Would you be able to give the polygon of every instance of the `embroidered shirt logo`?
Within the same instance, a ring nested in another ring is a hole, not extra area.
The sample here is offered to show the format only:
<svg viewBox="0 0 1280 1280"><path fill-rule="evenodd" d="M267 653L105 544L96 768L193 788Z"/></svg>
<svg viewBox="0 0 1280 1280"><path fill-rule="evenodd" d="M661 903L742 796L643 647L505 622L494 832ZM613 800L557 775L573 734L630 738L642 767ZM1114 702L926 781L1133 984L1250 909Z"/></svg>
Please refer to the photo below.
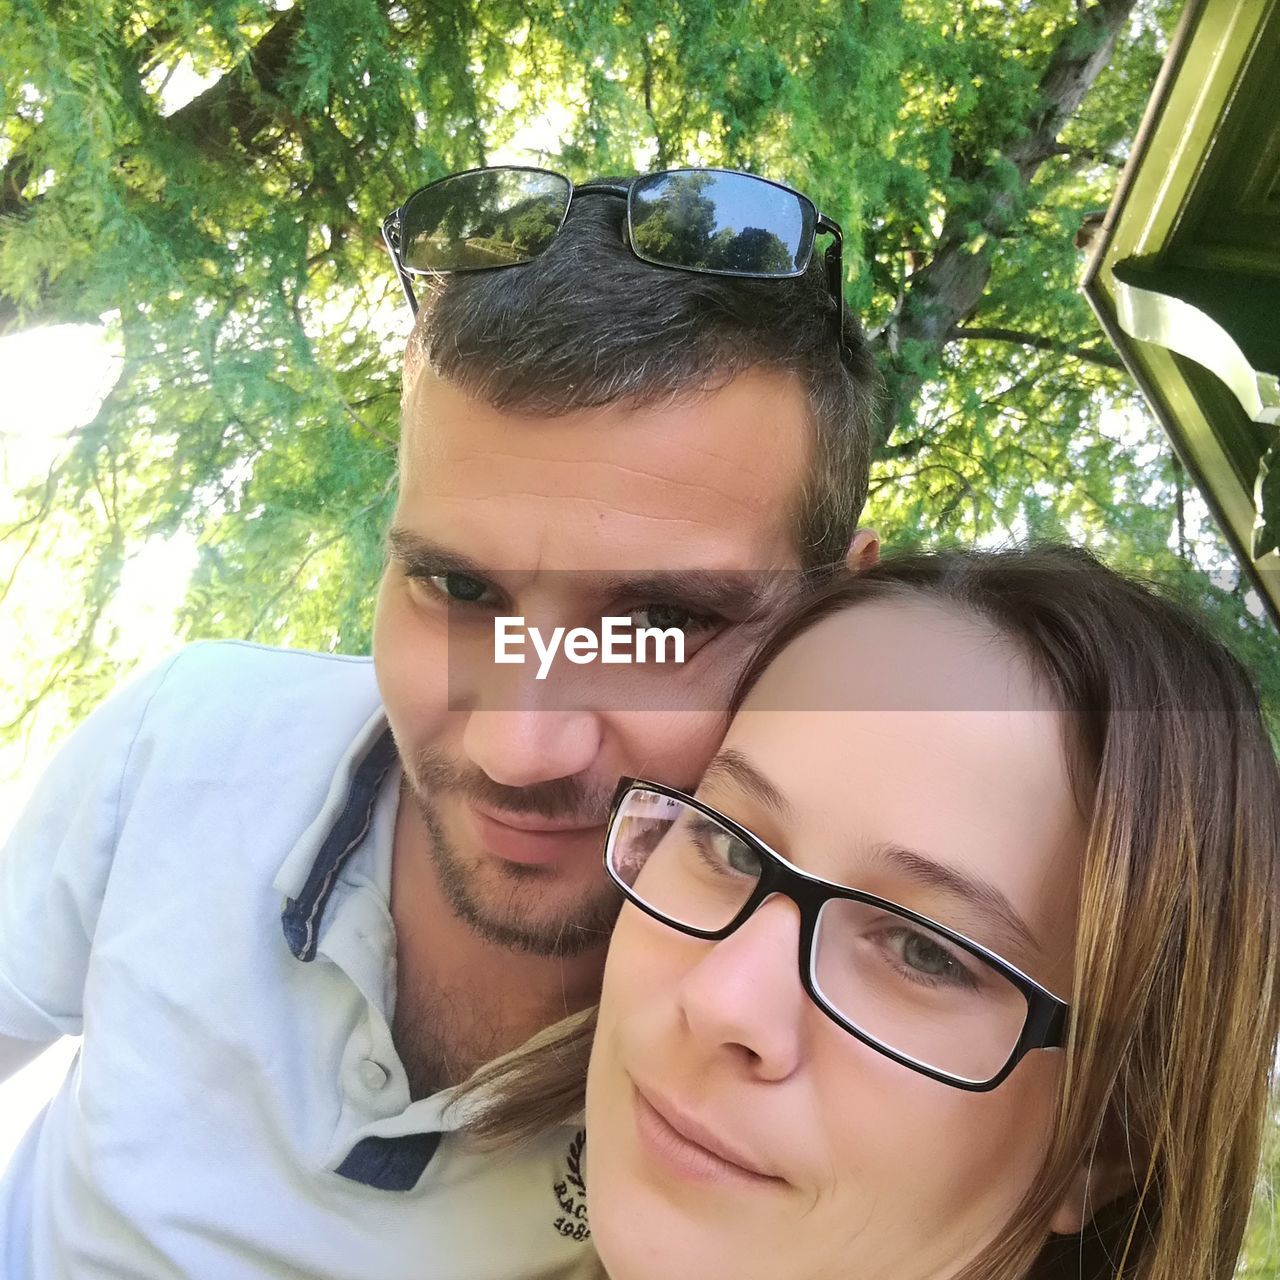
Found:
<svg viewBox="0 0 1280 1280"><path fill-rule="evenodd" d="M590 1240L590 1230L587 1218L586 1189L582 1171L582 1158L585 1146L585 1130L579 1130L570 1143L566 1155L566 1175L555 1183L553 1189L560 1212L554 1222L555 1229L563 1236L579 1241Z"/></svg>

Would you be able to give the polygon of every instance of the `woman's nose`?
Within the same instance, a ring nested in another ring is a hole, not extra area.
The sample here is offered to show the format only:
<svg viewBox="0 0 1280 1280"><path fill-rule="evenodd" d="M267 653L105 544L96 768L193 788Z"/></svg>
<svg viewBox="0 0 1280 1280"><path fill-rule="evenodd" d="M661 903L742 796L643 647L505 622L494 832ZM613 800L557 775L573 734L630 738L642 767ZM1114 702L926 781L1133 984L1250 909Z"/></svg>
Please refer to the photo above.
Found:
<svg viewBox="0 0 1280 1280"><path fill-rule="evenodd" d="M679 997L684 1020L691 1034L707 1053L728 1054L756 1078L781 1081L797 1069L802 1057L803 1027L808 1001L798 970L800 915L795 903L777 894L757 908L753 915L729 937L711 945L682 981Z"/></svg>

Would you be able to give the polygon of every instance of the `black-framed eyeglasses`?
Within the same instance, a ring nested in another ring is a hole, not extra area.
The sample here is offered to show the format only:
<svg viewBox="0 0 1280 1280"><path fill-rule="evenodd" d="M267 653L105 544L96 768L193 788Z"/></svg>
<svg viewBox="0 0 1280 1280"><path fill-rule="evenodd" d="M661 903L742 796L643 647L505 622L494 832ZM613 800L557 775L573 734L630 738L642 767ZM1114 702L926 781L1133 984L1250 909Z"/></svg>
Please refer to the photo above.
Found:
<svg viewBox="0 0 1280 1280"><path fill-rule="evenodd" d="M576 187L567 176L535 167L499 166L469 170L442 178L417 190L383 221L382 231L413 314L419 309L411 278L445 272L488 270L529 263L547 248L561 228L573 199L588 194L612 195L626 198L625 242L639 259L658 266L697 272L758 279L784 279L801 275L809 265L818 233L834 237L824 257L828 287L836 303L836 329L842 326L843 298L842 233L838 224L821 213L808 197L783 184L741 171L712 168L679 168L622 181L594 180Z"/></svg>
<svg viewBox="0 0 1280 1280"><path fill-rule="evenodd" d="M828 1017L865 1044L903 1065L946 1084L978 1093L996 1088L1030 1050L1063 1047L1070 1006L983 945L899 904L821 879L798 868L741 825L696 798L664 785L623 777L614 798L605 847L605 868L629 900L652 918L693 937L717 942L731 935L774 893L788 897L801 912L799 972L806 993Z"/></svg>

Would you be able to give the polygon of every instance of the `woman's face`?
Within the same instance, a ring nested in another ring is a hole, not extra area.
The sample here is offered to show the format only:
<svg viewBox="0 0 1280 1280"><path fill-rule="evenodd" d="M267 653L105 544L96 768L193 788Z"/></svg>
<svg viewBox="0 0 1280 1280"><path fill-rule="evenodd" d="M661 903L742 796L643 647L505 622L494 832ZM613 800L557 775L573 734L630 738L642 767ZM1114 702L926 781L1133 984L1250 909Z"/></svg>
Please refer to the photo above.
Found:
<svg viewBox="0 0 1280 1280"><path fill-rule="evenodd" d="M856 1040L813 1005L800 983L798 910L775 895L729 938L713 943L683 935L627 904L611 945L588 1084L588 1173L592 1233L611 1280L938 1280L955 1275L1008 1221L1042 1161L1060 1081L1061 1053L1032 1051L993 1092L964 1092L909 1069ZM1084 822L1070 790L1061 716L1024 661L987 626L928 602L862 604L826 620L793 643L771 666L734 722L698 794L807 872L895 901L981 942L1069 1002ZM930 958L907 947L894 957L929 969Z"/></svg>

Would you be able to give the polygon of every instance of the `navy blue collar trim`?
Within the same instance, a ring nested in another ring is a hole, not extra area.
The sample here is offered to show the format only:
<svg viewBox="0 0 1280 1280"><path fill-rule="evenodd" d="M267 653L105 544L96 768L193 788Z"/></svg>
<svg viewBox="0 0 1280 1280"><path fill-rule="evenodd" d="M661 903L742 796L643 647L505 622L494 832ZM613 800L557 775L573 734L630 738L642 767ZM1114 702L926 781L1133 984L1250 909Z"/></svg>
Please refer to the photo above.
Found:
<svg viewBox="0 0 1280 1280"><path fill-rule="evenodd" d="M300 896L287 901L282 917L284 935L295 958L309 962L315 958L322 917L341 871L369 832L379 793L398 755L389 728L375 742L355 770L344 808L320 847ZM417 1185L442 1139L439 1131L389 1138L367 1137L357 1142L335 1171L342 1177L383 1191L409 1192Z"/></svg>
<svg viewBox="0 0 1280 1280"><path fill-rule="evenodd" d="M305 885L297 898L287 900L282 917L283 933L296 959L309 962L315 958L321 920L339 874L368 833L380 789L396 759L395 744L389 727L370 748L354 773L346 802L336 822L321 845Z"/></svg>
<svg viewBox="0 0 1280 1280"><path fill-rule="evenodd" d="M444 1136L438 1131L391 1138L366 1137L358 1142L336 1170L338 1174L353 1181L381 1190L407 1192L415 1188Z"/></svg>

